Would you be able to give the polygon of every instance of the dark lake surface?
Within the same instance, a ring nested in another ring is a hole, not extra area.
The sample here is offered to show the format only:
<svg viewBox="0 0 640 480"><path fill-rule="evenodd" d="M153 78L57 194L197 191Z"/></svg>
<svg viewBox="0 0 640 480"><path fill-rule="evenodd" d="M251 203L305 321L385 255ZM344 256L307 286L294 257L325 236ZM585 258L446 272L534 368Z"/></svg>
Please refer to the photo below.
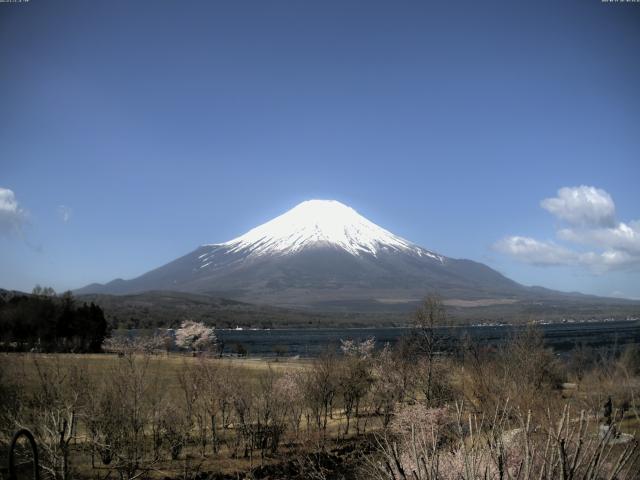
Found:
<svg viewBox="0 0 640 480"><path fill-rule="evenodd" d="M235 354L240 344L250 356L275 356L277 352L285 356L313 357L318 355L328 348L339 350L340 339L364 340L371 337L375 338L377 347L381 348L387 343L394 344L402 336L410 333L409 328L324 328L320 329L226 330L218 329L216 332L224 347L224 353ZM565 353L579 345L585 345L595 348L614 348L630 343L640 343L640 319L630 321L609 321L574 323L564 323L540 325L544 335L545 343L559 353ZM437 332L453 348L466 334L476 341L488 345L498 345L509 338L522 327L504 325L476 326L441 328Z"/></svg>

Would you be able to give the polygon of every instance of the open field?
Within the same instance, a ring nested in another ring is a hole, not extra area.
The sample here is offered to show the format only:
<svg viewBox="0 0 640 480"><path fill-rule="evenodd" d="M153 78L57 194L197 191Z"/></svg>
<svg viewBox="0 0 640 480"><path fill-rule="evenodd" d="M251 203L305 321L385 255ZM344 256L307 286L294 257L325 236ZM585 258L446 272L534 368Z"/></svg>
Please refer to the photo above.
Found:
<svg viewBox="0 0 640 480"><path fill-rule="evenodd" d="M295 359L226 358L224 359L196 357L177 353L143 356L148 363L148 375L159 380L172 398L178 397L180 386L178 380L179 373L186 368L193 367L205 361L228 370L234 376L257 382L261 375L270 369L277 373L301 370L309 367L311 360ZM38 367L46 370L80 368L85 372L89 380L98 383L108 378L108 374L118 368L121 359L115 354L14 354L0 353L0 358L5 374L8 378L21 379L24 387L29 389L38 387Z"/></svg>

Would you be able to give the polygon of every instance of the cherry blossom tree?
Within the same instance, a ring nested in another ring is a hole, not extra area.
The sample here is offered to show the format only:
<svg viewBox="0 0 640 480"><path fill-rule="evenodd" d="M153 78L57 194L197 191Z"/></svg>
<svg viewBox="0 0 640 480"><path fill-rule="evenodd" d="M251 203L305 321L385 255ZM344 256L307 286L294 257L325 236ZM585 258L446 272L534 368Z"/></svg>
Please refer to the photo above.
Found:
<svg viewBox="0 0 640 480"><path fill-rule="evenodd" d="M369 358L372 354L374 350L375 346L375 338L372 337L360 342L349 339L345 340L341 339L341 351L345 356L350 357Z"/></svg>
<svg viewBox="0 0 640 480"><path fill-rule="evenodd" d="M180 328L176 332L175 343L180 348L195 352L208 351L215 349L218 342L214 327L208 327L202 323L188 320L182 323Z"/></svg>

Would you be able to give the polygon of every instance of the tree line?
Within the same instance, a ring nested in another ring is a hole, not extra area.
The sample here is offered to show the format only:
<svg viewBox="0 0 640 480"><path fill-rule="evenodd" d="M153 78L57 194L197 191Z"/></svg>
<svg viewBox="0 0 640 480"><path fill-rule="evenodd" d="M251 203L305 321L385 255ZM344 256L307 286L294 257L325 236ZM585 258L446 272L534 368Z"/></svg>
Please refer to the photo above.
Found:
<svg viewBox="0 0 640 480"><path fill-rule="evenodd" d="M93 303L77 303L70 291L58 296L52 289L36 286L32 295L22 294L13 295L6 298L0 297L0 351L73 352L80 353L99 352L103 342L109 333L109 328L102 309Z"/></svg>

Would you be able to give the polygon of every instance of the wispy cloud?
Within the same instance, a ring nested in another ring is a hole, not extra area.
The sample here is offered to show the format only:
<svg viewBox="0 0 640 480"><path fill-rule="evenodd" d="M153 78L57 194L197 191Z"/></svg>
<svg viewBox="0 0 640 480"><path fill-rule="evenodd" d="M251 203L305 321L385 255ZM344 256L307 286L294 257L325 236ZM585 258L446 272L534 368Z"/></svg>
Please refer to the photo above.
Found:
<svg viewBox="0 0 640 480"><path fill-rule="evenodd" d="M25 224L27 216L26 212L21 208L16 199L14 192L9 189L0 187L0 235L6 235L21 234L23 225Z"/></svg>
<svg viewBox="0 0 640 480"><path fill-rule="evenodd" d="M563 246L551 241L541 241L533 238L520 236L510 236L502 239L494 244L495 249L525 263L541 266L562 265L577 265L586 267L597 274L617 269L636 270L640 269L640 221L621 222L617 220L615 204L610 194L603 190L592 186L562 187L556 197L544 199L540 205L565 224L557 231L558 239L565 242L585 246L592 251L580 251Z"/></svg>
<svg viewBox="0 0 640 480"><path fill-rule="evenodd" d="M640 221L633 221L628 223L620 222L615 226L608 228L583 228L579 229L571 228L566 228L562 229L557 232L559 238L566 241L586 245L591 245L607 249L614 249L624 251L633 255L640 255Z"/></svg>
<svg viewBox="0 0 640 480"><path fill-rule="evenodd" d="M68 223L71 218L72 214L72 210L70 207L63 205L59 205L57 208L57 212L58 216L64 223Z"/></svg>
<svg viewBox="0 0 640 480"><path fill-rule="evenodd" d="M535 265L544 266L563 265L576 263L577 259L577 255L571 251L550 241L540 241L533 238L520 236L511 236L498 241L494 246L496 250L514 257L523 262Z"/></svg>

